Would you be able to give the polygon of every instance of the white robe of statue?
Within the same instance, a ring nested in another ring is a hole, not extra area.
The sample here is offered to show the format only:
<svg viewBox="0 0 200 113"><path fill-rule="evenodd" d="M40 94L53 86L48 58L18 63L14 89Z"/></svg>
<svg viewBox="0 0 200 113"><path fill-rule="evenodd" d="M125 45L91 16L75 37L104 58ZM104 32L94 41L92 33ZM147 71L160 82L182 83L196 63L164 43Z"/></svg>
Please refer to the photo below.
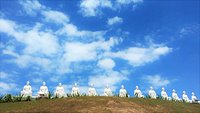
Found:
<svg viewBox="0 0 200 113"><path fill-rule="evenodd" d="M105 89L104 90L104 96L112 96L113 95L112 92L111 88L107 85Z"/></svg>
<svg viewBox="0 0 200 113"><path fill-rule="evenodd" d="M75 83L72 89L71 94L73 96L77 96L81 93L79 93L79 88L78 88L76 83Z"/></svg>
<svg viewBox="0 0 200 113"><path fill-rule="evenodd" d="M168 94L167 93L164 88L162 88L161 95L162 99L165 100L169 100Z"/></svg>
<svg viewBox="0 0 200 113"><path fill-rule="evenodd" d="M136 86L136 90L135 88L134 93L135 97L142 98L144 98L144 94L143 96L141 90L140 91L138 86Z"/></svg>
<svg viewBox="0 0 200 113"><path fill-rule="evenodd" d="M58 97L58 98L65 97L65 93L64 88L60 82L59 84L56 88L55 93L54 91L54 95Z"/></svg>
<svg viewBox="0 0 200 113"><path fill-rule="evenodd" d="M45 82L43 82L43 84L40 88L38 93L38 97L48 97L49 95L48 87L47 87Z"/></svg>
<svg viewBox="0 0 200 113"><path fill-rule="evenodd" d="M172 100L176 101L180 101L181 100L178 96L174 88L172 91Z"/></svg>
<svg viewBox="0 0 200 113"><path fill-rule="evenodd" d="M95 89L93 84L91 84L88 90L88 96L97 96L97 94L96 89Z"/></svg>
<svg viewBox="0 0 200 113"><path fill-rule="evenodd" d="M200 105L200 102L195 95L194 91L193 93L192 91L192 96L191 97L192 103L199 103Z"/></svg>
<svg viewBox="0 0 200 113"><path fill-rule="evenodd" d="M184 102L190 103L191 102L188 97L185 90L184 92L183 90L183 93L182 98Z"/></svg>
<svg viewBox="0 0 200 113"><path fill-rule="evenodd" d="M30 82L28 80L25 86L24 86L22 91L21 92L21 96L24 97L28 97L28 96L32 97L32 87L30 86Z"/></svg>
<svg viewBox="0 0 200 113"><path fill-rule="evenodd" d="M156 93L153 89L153 87L150 87L150 89L148 93L148 95L151 97L149 98L156 99L157 97Z"/></svg>
<svg viewBox="0 0 200 113"><path fill-rule="evenodd" d="M126 97L127 96L127 92L123 85L122 85L120 90L119 93L119 97Z"/></svg>

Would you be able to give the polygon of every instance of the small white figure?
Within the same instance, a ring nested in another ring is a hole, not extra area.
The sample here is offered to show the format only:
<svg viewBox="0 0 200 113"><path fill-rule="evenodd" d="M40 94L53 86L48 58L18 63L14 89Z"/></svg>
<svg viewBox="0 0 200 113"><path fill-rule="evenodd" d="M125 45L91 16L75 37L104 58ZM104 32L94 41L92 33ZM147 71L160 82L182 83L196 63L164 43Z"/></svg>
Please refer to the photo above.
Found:
<svg viewBox="0 0 200 113"><path fill-rule="evenodd" d="M28 80L25 86L24 86L22 91L21 92L21 96L24 97L28 97L28 96L32 97L32 87L30 86L30 82Z"/></svg>
<svg viewBox="0 0 200 113"><path fill-rule="evenodd" d="M184 102L190 103L191 102L188 97L185 90L184 92L183 90L183 93L182 98Z"/></svg>
<svg viewBox="0 0 200 113"><path fill-rule="evenodd" d="M49 95L48 87L47 87L45 82L43 82L43 84L40 88L38 93L38 97L48 97Z"/></svg>
<svg viewBox="0 0 200 113"><path fill-rule="evenodd" d="M75 83L72 89L71 94L73 96L79 96L80 92L79 94L79 88L77 87L77 83Z"/></svg>
<svg viewBox="0 0 200 113"><path fill-rule="evenodd" d="M164 88L162 88L161 95L162 99L165 100L169 100L168 94L166 92Z"/></svg>
<svg viewBox="0 0 200 113"><path fill-rule="evenodd" d="M56 88L55 93L54 91L54 95L58 97L58 98L65 97L65 93L64 88L60 82L59 84Z"/></svg>
<svg viewBox="0 0 200 113"><path fill-rule="evenodd" d="M200 102L195 95L194 91L193 93L192 91L192 96L191 97L192 103L199 103L200 105Z"/></svg>
<svg viewBox="0 0 200 113"><path fill-rule="evenodd" d="M136 90L135 88L134 93L135 97L142 98L144 98L144 94L143 96L141 91L140 91L138 86L136 86Z"/></svg>
<svg viewBox="0 0 200 113"><path fill-rule="evenodd" d="M174 88L172 91L172 100L176 101L180 101L181 100L178 96Z"/></svg>
<svg viewBox="0 0 200 113"><path fill-rule="evenodd" d="M119 97L127 97L127 92L125 88L124 89L124 85L121 85L121 88L119 92Z"/></svg>
<svg viewBox="0 0 200 113"><path fill-rule="evenodd" d="M88 96L97 96L97 94L96 89L95 89L93 84L91 84L88 90Z"/></svg>
<svg viewBox="0 0 200 113"><path fill-rule="evenodd" d="M152 86L151 85L148 95L149 93L150 98L155 99L157 98L156 92L154 91Z"/></svg>
<svg viewBox="0 0 200 113"><path fill-rule="evenodd" d="M112 92L111 88L107 85L105 89L104 90L104 96L112 96L113 95Z"/></svg>

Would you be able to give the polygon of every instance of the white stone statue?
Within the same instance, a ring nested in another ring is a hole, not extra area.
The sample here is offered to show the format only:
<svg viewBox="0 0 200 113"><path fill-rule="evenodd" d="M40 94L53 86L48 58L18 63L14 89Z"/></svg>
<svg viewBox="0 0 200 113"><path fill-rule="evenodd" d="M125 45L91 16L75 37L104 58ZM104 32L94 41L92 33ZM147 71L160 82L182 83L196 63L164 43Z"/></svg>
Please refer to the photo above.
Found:
<svg viewBox="0 0 200 113"><path fill-rule="evenodd" d="M191 97L192 103L199 103L200 105L200 102L195 95L194 91L193 93L192 91L192 96Z"/></svg>
<svg viewBox="0 0 200 113"><path fill-rule="evenodd" d="M113 96L111 88L107 85L105 89L104 90L104 96Z"/></svg>
<svg viewBox="0 0 200 113"><path fill-rule="evenodd" d="M150 97L150 98L155 99L157 98L156 92L154 91L152 86L151 86L149 91L148 94Z"/></svg>
<svg viewBox="0 0 200 113"><path fill-rule="evenodd" d="M77 87L77 83L75 83L72 89L71 94L73 96L79 96L80 95L78 85Z"/></svg>
<svg viewBox="0 0 200 113"><path fill-rule="evenodd" d="M119 92L119 97L126 97L127 96L127 92L125 88L124 89L124 85L121 85L121 88Z"/></svg>
<svg viewBox="0 0 200 113"><path fill-rule="evenodd" d="M136 86L136 90L135 88L134 93L135 97L142 98L144 98L144 94L143 96L141 91L140 91L138 86Z"/></svg>
<svg viewBox="0 0 200 113"><path fill-rule="evenodd" d="M167 93L164 88L162 88L161 95L162 99L165 100L169 100L168 94Z"/></svg>
<svg viewBox="0 0 200 113"><path fill-rule="evenodd" d="M184 92L183 90L183 93L182 98L184 102L190 103L191 102L188 97L185 90Z"/></svg>
<svg viewBox="0 0 200 113"><path fill-rule="evenodd" d="M38 92L38 97L48 97L49 95L48 87L47 87L45 82L43 82L43 84L40 88Z"/></svg>
<svg viewBox="0 0 200 113"><path fill-rule="evenodd" d="M93 84L91 84L88 90L88 96L97 96L97 94L96 89L95 89Z"/></svg>
<svg viewBox="0 0 200 113"><path fill-rule="evenodd" d="M64 88L60 82L59 84L56 88L55 93L54 91L54 95L58 97L58 98L65 97L65 93Z"/></svg>
<svg viewBox="0 0 200 113"><path fill-rule="evenodd" d="M24 86L22 91L21 92L21 96L24 97L28 97L28 96L32 97L32 87L30 86L30 82L28 80L25 86Z"/></svg>
<svg viewBox="0 0 200 113"><path fill-rule="evenodd" d="M180 101L181 100L178 96L174 88L172 91L172 100L176 101Z"/></svg>

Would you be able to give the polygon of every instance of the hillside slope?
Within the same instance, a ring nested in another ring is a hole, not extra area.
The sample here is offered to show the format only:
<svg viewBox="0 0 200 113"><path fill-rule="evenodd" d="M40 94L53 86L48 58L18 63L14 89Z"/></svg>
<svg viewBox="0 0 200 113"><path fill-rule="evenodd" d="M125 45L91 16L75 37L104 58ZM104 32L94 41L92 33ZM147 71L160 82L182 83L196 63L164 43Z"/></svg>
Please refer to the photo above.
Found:
<svg viewBox="0 0 200 113"><path fill-rule="evenodd" d="M191 104L179 102L174 102L159 100L146 99L130 98L109 97L73 97L75 98L54 99L45 99L41 100L24 102L6 103L0 103L0 112L3 113L20 112L18 113L25 112L30 112L45 113L66 112L95 112L101 113L102 112L111 112L115 113L119 112L128 113L139 113L166 112L191 112L200 113L200 104Z"/></svg>

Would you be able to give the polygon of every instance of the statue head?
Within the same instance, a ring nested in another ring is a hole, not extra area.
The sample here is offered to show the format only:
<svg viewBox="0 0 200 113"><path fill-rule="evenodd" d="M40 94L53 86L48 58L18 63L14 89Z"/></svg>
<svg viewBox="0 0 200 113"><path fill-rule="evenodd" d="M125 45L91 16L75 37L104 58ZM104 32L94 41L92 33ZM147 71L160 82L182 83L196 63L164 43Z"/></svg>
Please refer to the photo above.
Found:
<svg viewBox="0 0 200 113"><path fill-rule="evenodd" d="M183 94L186 94L186 91L183 91Z"/></svg>
<svg viewBox="0 0 200 113"><path fill-rule="evenodd" d="M121 85L121 88L124 89L124 85Z"/></svg>
<svg viewBox="0 0 200 113"><path fill-rule="evenodd" d="M163 89L162 87L162 91L165 91L164 87Z"/></svg>
<svg viewBox="0 0 200 113"><path fill-rule="evenodd" d="M74 86L77 87L77 83L75 83Z"/></svg>
<svg viewBox="0 0 200 113"><path fill-rule="evenodd" d="M196 93L192 92L192 96L195 96L195 94Z"/></svg>
<svg viewBox="0 0 200 113"><path fill-rule="evenodd" d="M47 85L46 84L46 82L43 82L43 86Z"/></svg>
<svg viewBox="0 0 200 113"><path fill-rule="evenodd" d="M139 89L138 85L137 87L136 85L136 89Z"/></svg>
<svg viewBox="0 0 200 113"><path fill-rule="evenodd" d="M94 84L90 84L90 87L94 87Z"/></svg>
<svg viewBox="0 0 200 113"><path fill-rule="evenodd" d="M175 93L176 92L175 89L171 90Z"/></svg>
<svg viewBox="0 0 200 113"><path fill-rule="evenodd" d="M153 90L153 87L151 85L150 89Z"/></svg>
<svg viewBox="0 0 200 113"><path fill-rule="evenodd" d="M31 83L28 81L25 83L28 85Z"/></svg>
<svg viewBox="0 0 200 113"><path fill-rule="evenodd" d="M60 84L59 82L59 86L62 86L61 82Z"/></svg>

